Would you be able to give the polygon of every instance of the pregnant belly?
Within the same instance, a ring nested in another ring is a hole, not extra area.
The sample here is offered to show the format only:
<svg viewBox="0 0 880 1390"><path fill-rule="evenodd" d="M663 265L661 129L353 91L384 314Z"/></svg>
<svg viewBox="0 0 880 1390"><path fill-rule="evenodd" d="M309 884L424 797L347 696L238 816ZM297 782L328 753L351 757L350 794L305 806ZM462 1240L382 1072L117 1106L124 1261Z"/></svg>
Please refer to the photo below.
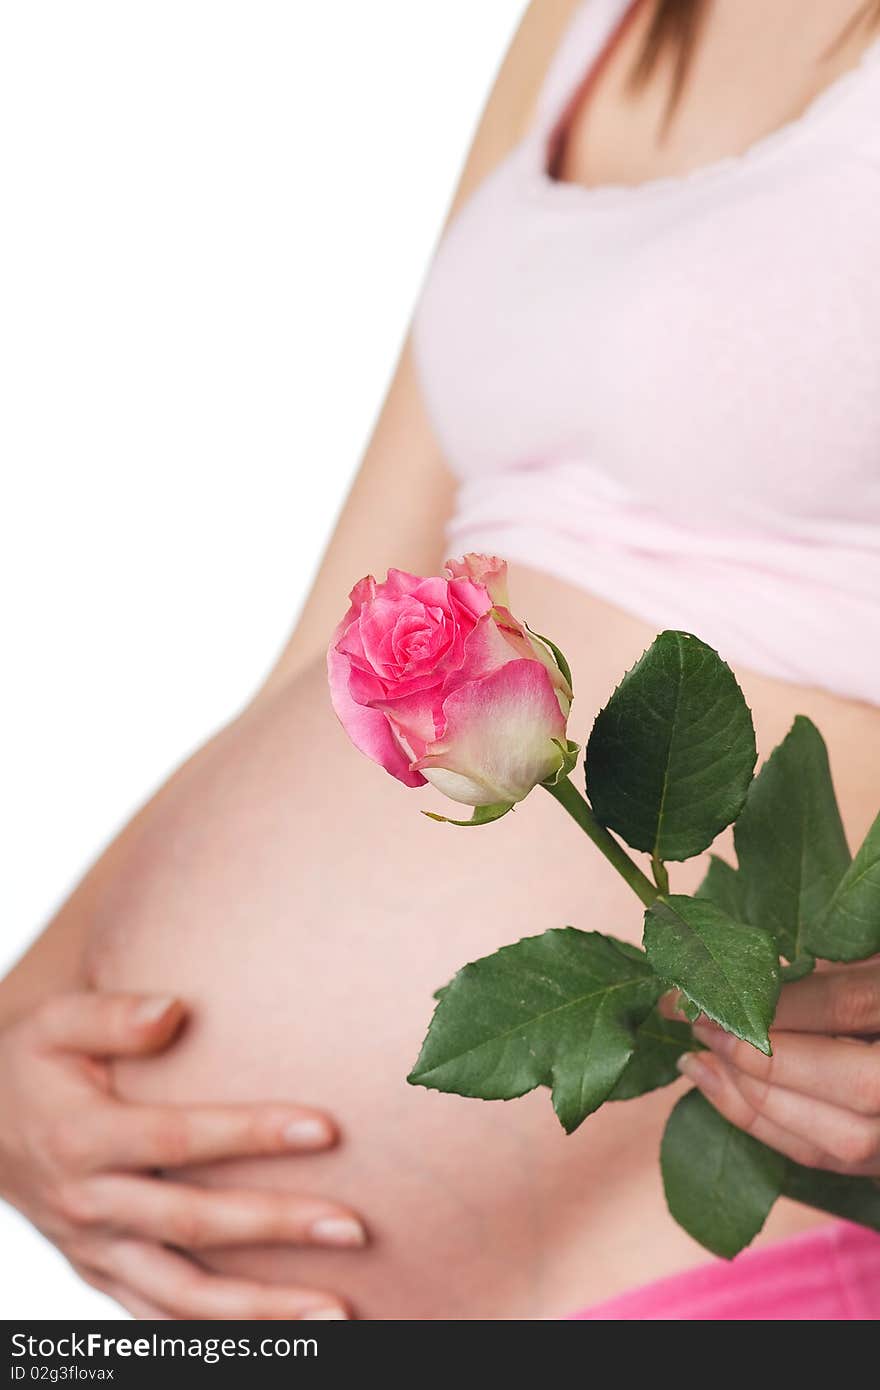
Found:
<svg viewBox="0 0 880 1390"><path fill-rule="evenodd" d="M323 675L316 667L270 702L258 704L188 765L143 821L124 865L96 911L90 966L98 986L174 992L188 1001L193 1022L166 1057L119 1067L117 1085L130 1098L186 1100L288 1098L329 1109L339 1121L343 1141L333 1154L216 1166L194 1175L204 1183L244 1182L334 1197L363 1212L373 1238L367 1252L266 1249L215 1252L214 1267L338 1290L369 1318L521 1318L563 1315L575 1307L700 1261L704 1254L672 1223L665 1210L656 1164L660 1133L678 1086L632 1104L608 1106L568 1139L557 1126L545 1091L504 1106L426 1092L405 1082L430 1016L432 991L464 962L522 935L567 923L639 939L639 905L549 799L539 793L499 825L467 833L432 823L417 812L438 802L434 792L407 792L351 749L329 710ZM515 577L514 601L538 630L552 630L572 658L578 686L573 736L583 739L592 715L652 635L642 625L555 583L526 574ZM876 711L862 713L807 693L754 681L749 691L766 750L797 709L841 730L835 761L865 714L876 741ZM842 772L862 832L870 812L857 757ZM815 1218L781 1203L768 1225L768 1238L797 1229ZM689 890L701 871L695 864L680 870L674 887Z"/></svg>

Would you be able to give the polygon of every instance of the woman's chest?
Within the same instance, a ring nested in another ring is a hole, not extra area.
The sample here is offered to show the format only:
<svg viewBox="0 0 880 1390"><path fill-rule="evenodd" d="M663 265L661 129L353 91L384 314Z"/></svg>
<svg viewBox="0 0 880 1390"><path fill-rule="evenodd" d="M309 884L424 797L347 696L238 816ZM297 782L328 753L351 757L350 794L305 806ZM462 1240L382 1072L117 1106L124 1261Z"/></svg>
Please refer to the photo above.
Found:
<svg viewBox="0 0 880 1390"><path fill-rule="evenodd" d="M451 465L464 476L536 467L561 459L579 460L600 473L622 498L717 520L731 516L771 524L774 517L880 519L880 288L875 249L880 239L880 171L859 158L812 167L766 160L757 172L740 160L683 184L589 191L541 178L525 146L468 205L446 239L425 290L415 330L425 398Z"/></svg>

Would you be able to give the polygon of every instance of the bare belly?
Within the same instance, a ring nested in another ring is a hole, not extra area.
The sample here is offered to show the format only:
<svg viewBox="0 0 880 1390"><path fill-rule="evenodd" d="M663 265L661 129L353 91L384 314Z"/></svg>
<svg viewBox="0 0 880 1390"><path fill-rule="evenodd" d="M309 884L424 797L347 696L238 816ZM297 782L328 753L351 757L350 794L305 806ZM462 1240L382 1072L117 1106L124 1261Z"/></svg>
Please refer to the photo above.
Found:
<svg viewBox="0 0 880 1390"><path fill-rule="evenodd" d="M640 939L639 904L551 800L538 790L511 818L475 832L439 826L417 812L438 802L435 792L408 792L352 750L331 714L320 666L272 701L254 708L193 761L149 814L95 920L90 968L100 986L173 992L189 1001L194 1022L168 1057L119 1068L118 1085L126 1096L186 1100L288 1098L325 1107L339 1120L344 1140L332 1154L215 1167L197 1175L206 1183L241 1181L335 1197L363 1212L373 1237L367 1252L261 1249L215 1253L214 1266L339 1290L363 1318L551 1318L706 1258L665 1212L656 1158L664 1121L681 1088L604 1109L565 1139L543 1091L507 1105L429 1093L405 1083L430 1017L432 991L465 962L522 935L567 923ZM653 635L643 624L548 578L521 571L512 578L513 604L537 630L550 632L570 656L577 684L571 736L583 739L598 708ZM874 811L880 711L740 673L764 753L783 735L795 712L810 714L824 729L851 840L862 836ZM820 1218L780 1202L761 1240L777 1238ZM698 863L677 870L673 887L689 891L703 868Z"/></svg>

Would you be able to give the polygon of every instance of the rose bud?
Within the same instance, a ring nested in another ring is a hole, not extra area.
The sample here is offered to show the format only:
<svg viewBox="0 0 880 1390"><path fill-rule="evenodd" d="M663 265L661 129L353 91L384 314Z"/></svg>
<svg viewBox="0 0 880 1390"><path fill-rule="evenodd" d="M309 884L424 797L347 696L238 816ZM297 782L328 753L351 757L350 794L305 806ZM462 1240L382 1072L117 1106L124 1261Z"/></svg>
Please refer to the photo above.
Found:
<svg viewBox="0 0 880 1390"><path fill-rule="evenodd" d="M430 782L455 801L476 807L495 807L499 814L527 795L536 784L553 779L571 767L572 746L566 740L566 723L572 697L569 671L556 647L528 631L507 609L506 564L493 557L471 555L447 563L442 577L421 578L392 568L383 584L368 576L352 589L349 610L335 633L328 652L328 671L333 709L355 746L409 787Z"/></svg>

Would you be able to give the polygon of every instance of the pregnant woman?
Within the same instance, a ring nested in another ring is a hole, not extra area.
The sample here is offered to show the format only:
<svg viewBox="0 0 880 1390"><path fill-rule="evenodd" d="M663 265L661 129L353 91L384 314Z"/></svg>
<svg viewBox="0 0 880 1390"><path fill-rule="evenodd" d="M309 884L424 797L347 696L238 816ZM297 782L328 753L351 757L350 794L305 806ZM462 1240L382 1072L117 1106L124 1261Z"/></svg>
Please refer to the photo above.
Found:
<svg viewBox="0 0 880 1390"><path fill-rule="evenodd" d="M578 677L571 735L582 740L601 701L662 625L696 631L737 667L765 754L801 711L826 732L850 843L860 842L877 807L880 723L880 7L857 0L534 0L501 70L376 432L296 634L246 712L185 765L112 847L3 987L0 1188L59 1243L83 1274L143 1316L529 1319L572 1315L615 1318L866 1318L880 1315L880 1237L781 1201L754 1247L732 1265L713 1264L665 1212L656 1159L661 1132L678 1087L602 1111L566 1139L538 1093L510 1105L482 1104L405 1085L431 1010L431 990L463 961L566 920L636 939L640 923L626 892L545 797L475 836L440 827L417 814L435 795L402 791L352 749L329 709L323 653L355 578L393 566L436 573L445 555L475 549L509 558L514 609L562 645ZM785 987L771 1062L748 1050L707 1052L687 1063L693 1079L730 1120L804 1163L880 1176L880 967L873 961ZM704 865L682 869L674 886L688 892Z"/></svg>

